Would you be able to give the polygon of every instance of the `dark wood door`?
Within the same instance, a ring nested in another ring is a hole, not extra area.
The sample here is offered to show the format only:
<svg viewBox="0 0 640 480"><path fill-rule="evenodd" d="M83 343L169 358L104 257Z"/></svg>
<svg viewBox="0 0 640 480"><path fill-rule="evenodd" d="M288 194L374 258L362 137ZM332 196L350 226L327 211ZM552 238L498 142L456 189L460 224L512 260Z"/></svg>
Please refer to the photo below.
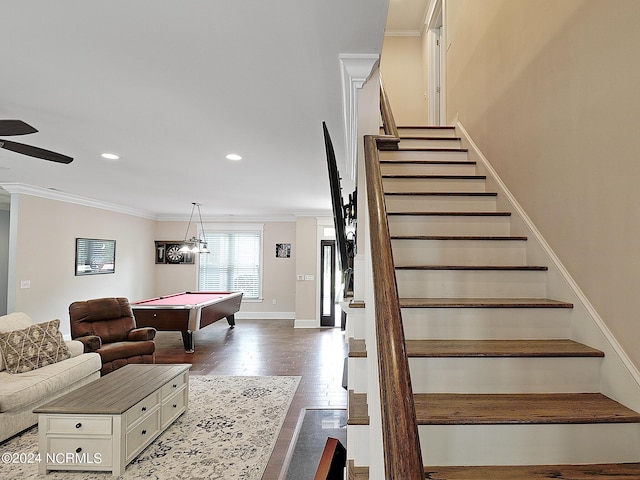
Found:
<svg viewBox="0 0 640 480"><path fill-rule="evenodd" d="M320 290L320 310L321 326L331 327L335 326L336 268L336 244L335 240L321 240L321 249Z"/></svg>

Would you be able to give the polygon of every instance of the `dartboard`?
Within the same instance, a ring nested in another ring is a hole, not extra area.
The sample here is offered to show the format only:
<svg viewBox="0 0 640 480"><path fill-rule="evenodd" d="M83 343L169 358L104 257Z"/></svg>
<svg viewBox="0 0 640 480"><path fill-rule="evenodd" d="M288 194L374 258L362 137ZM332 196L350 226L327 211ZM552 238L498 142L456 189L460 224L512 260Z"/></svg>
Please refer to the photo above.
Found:
<svg viewBox="0 0 640 480"><path fill-rule="evenodd" d="M183 259L183 255L180 251L181 245L168 245L166 252L166 258L168 263L180 263Z"/></svg>

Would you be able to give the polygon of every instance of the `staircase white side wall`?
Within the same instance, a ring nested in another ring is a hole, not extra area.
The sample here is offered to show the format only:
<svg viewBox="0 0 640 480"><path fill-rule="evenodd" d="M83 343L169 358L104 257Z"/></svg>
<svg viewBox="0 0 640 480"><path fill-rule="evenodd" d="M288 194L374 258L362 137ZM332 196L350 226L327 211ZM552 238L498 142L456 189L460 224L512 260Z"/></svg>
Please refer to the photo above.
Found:
<svg viewBox="0 0 640 480"><path fill-rule="evenodd" d="M526 235L529 239L527 243L527 254L530 264L547 265L549 269L547 273L548 297L574 303L570 316L570 338L598 349L605 353L601 371L602 385L600 386L602 393L635 410L640 409L640 373L589 301L515 198L501 179L460 122L455 121L456 131L461 138L463 147L468 149L469 159L478 162L478 174L487 175L487 190L499 192L497 209L512 210L512 221L511 234L516 235Z"/></svg>

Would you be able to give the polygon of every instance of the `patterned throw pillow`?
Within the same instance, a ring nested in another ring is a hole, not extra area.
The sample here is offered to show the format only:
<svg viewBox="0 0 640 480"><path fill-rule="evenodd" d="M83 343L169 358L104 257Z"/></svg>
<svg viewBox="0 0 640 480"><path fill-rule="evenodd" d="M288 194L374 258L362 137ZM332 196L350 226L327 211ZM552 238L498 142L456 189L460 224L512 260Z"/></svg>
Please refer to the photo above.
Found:
<svg viewBox="0 0 640 480"><path fill-rule="evenodd" d="M56 319L45 323L35 324L23 330L17 330L0 334L0 350L4 359L7 372L13 374L27 372L71 357L66 344L59 329L60 320Z"/></svg>

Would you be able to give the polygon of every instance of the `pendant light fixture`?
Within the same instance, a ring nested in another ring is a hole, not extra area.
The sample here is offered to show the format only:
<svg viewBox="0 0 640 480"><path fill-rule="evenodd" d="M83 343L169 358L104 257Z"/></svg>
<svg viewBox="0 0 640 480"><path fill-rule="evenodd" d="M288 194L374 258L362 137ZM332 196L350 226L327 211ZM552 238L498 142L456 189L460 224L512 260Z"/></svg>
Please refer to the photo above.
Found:
<svg viewBox="0 0 640 480"><path fill-rule="evenodd" d="M201 204L192 201L192 209L184 240L183 245L180 249L181 252L204 253L210 253L210 251L207 247L206 241L199 236L192 236L191 238L187 239L192 221L195 210L197 209L200 225L200 234L204 235L204 228L203 226L200 208Z"/></svg>

